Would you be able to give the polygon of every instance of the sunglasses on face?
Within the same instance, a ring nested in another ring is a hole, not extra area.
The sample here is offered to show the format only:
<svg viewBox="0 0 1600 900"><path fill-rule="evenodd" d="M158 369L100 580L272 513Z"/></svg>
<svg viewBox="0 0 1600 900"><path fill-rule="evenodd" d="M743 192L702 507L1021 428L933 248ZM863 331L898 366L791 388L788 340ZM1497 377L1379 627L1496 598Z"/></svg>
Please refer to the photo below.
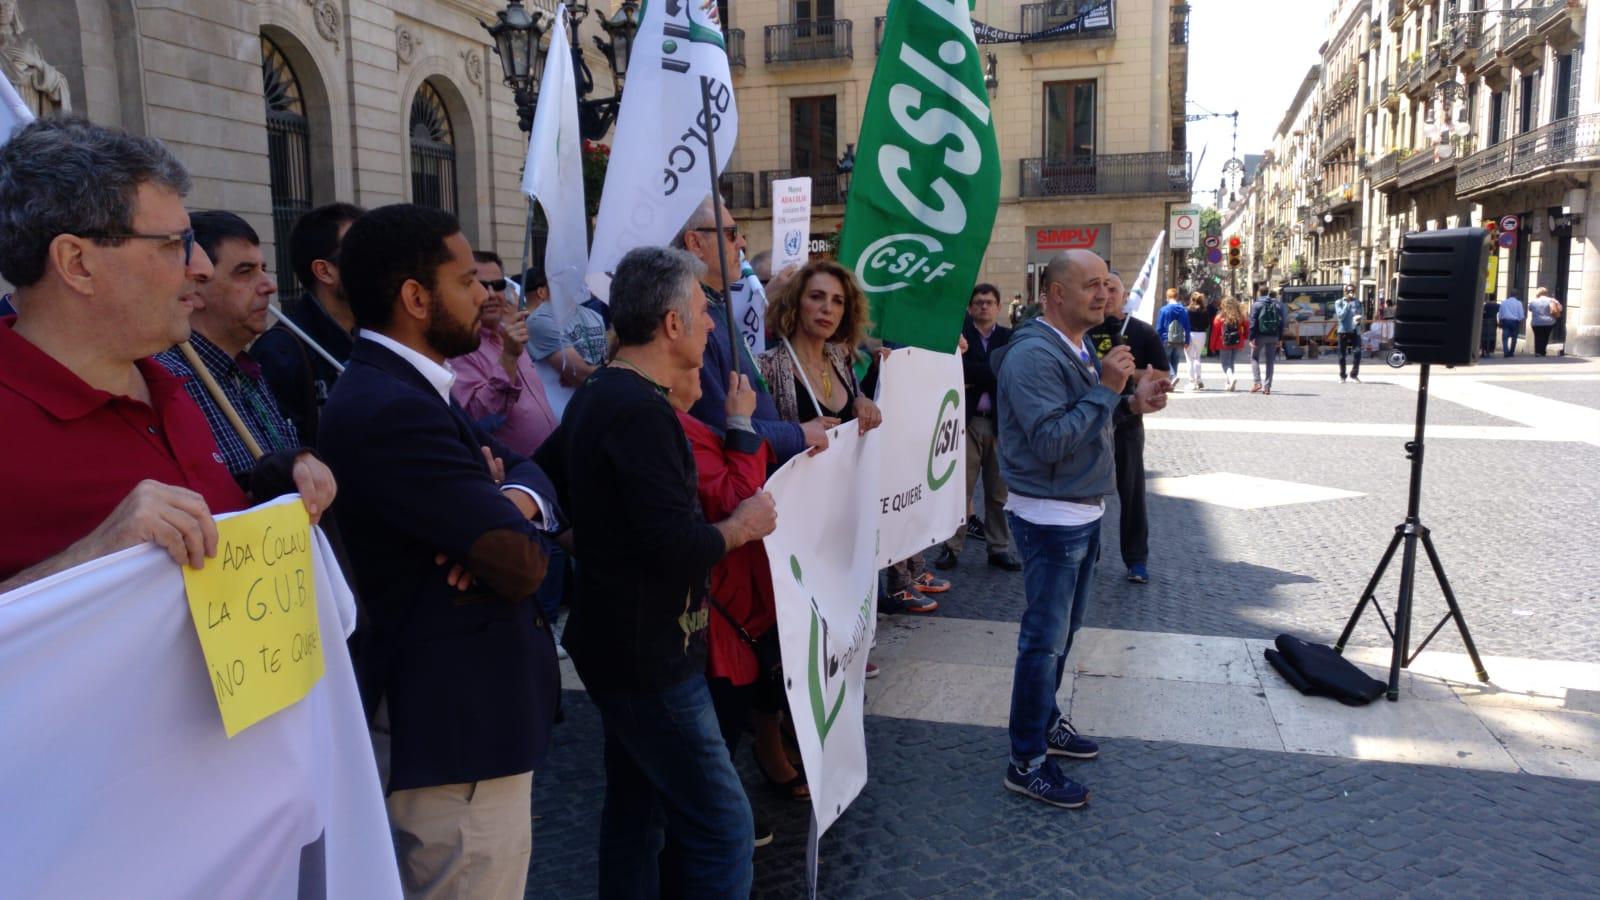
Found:
<svg viewBox="0 0 1600 900"><path fill-rule="evenodd" d="M507 285L507 279L503 278L488 280L480 280L480 284L484 286L486 290L493 292L503 292Z"/></svg>
<svg viewBox="0 0 1600 900"><path fill-rule="evenodd" d="M136 239L158 241L164 243L181 242L185 268L191 263L195 237L195 233L192 228L179 233L148 233L99 231L83 233L77 236L100 241Z"/></svg>

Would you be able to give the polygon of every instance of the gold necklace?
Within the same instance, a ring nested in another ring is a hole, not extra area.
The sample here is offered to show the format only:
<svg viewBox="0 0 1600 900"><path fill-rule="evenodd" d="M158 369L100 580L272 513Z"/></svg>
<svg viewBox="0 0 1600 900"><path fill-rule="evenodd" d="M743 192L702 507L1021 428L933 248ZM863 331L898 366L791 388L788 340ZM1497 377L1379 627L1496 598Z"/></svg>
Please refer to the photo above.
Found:
<svg viewBox="0 0 1600 900"><path fill-rule="evenodd" d="M822 365L818 368L812 369L812 374L817 376L821 386L821 395L818 399L819 404L831 399L832 389L830 366L825 356Z"/></svg>

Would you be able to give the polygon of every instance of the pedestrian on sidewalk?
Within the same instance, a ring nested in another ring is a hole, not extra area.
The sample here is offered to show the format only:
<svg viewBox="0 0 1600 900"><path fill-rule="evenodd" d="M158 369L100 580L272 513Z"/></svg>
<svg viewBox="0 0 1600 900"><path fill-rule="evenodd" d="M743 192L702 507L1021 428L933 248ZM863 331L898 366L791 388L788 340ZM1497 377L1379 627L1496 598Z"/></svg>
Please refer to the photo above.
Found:
<svg viewBox="0 0 1600 900"><path fill-rule="evenodd" d="M1562 306L1554 297L1550 296L1548 289L1541 287L1537 289L1536 298L1528 303L1528 312L1534 337L1535 355L1541 357L1546 356L1549 339L1562 310Z"/></svg>
<svg viewBox="0 0 1600 900"><path fill-rule="evenodd" d="M1208 339L1213 313L1207 308L1205 296L1201 292L1195 291L1189 297L1186 310L1190 325L1188 339L1185 350L1192 390L1204 390L1202 371L1202 360Z"/></svg>
<svg viewBox="0 0 1600 900"><path fill-rule="evenodd" d="M1495 349L1498 314L1500 303L1494 296L1490 295L1486 300L1483 307L1481 323L1480 357L1492 357Z"/></svg>
<svg viewBox="0 0 1600 900"><path fill-rule="evenodd" d="M1191 330L1191 323L1187 309L1179 298L1179 292L1175 287L1166 290L1166 302L1158 312L1155 329L1164 341L1169 373L1174 385L1179 381L1180 361L1184 358ZM1195 380L1191 373L1191 390Z"/></svg>
<svg viewBox="0 0 1600 900"><path fill-rule="evenodd" d="M1362 310L1361 303L1352 293L1347 292L1344 297L1335 302L1335 314L1337 322L1337 342L1341 383L1346 382L1346 353L1353 355L1353 364L1349 373L1350 380L1360 383L1359 370L1361 362L1360 329L1360 322Z"/></svg>
<svg viewBox="0 0 1600 900"><path fill-rule="evenodd" d="M1245 316L1237 299L1232 297L1222 299L1221 310L1213 321L1210 333L1210 348L1217 354L1225 376L1225 389L1230 392L1235 390L1237 382L1235 364L1238 354L1245 349L1250 337L1249 318Z"/></svg>
<svg viewBox="0 0 1600 900"><path fill-rule="evenodd" d="M1163 408L1171 381L1151 370L1131 397L1120 393L1134 371L1133 352L1116 346L1101 360L1086 340L1090 329L1102 322L1111 293L1109 272L1103 259L1085 249L1057 253L1045 269L1041 318L1020 325L995 362L999 390L1001 467L1010 489L1007 512L1012 533L1023 558L1026 605L1020 627L1010 713L1010 759L1003 779L1006 788L1060 808L1085 806L1089 791L1063 773L1051 756L1085 759L1099 755L1097 743L1077 733L1057 705L1057 696L1074 635L1083 621L1099 549L1099 532L1105 495L1113 489L1112 420L1119 405L1136 414Z"/></svg>
<svg viewBox="0 0 1600 900"><path fill-rule="evenodd" d="M1146 509L1146 481L1144 457L1145 435L1141 415L1132 413L1120 405L1113 419L1113 434L1116 488L1119 500L1120 552L1128 581L1137 584L1149 583L1149 527ZM1136 318L1128 317L1124 308L1125 288L1120 276L1113 271L1108 288L1105 322L1089 331L1097 357L1104 358L1115 345L1126 345L1132 351L1136 369L1122 393L1126 398L1136 391L1138 381L1149 371L1165 374L1166 356L1160 339L1152 325Z"/></svg>
<svg viewBox="0 0 1600 900"><path fill-rule="evenodd" d="M1525 314L1523 305L1515 295L1511 294L1500 304L1498 316L1501 332L1503 357L1508 358L1515 356L1517 343L1521 336Z"/></svg>
<svg viewBox="0 0 1600 900"><path fill-rule="evenodd" d="M1269 396L1271 392L1276 358L1288 312L1277 292L1264 292L1253 304L1250 316L1250 345L1252 352L1252 372L1253 380L1252 393L1260 392ZM1261 373L1264 366L1265 370L1264 381Z"/></svg>

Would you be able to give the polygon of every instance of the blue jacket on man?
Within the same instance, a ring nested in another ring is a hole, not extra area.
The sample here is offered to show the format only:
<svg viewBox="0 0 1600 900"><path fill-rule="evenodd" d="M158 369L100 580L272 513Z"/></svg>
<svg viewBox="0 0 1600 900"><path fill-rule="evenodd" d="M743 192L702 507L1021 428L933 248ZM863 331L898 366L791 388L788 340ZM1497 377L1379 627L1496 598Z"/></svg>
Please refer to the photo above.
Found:
<svg viewBox="0 0 1600 900"><path fill-rule="evenodd" d="M753 429L772 446L778 465L807 448L804 433L799 424L781 420L768 390L760 376L753 358L741 340L730 337L724 297L712 288L702 286L709 302L708 311L715 323L714 330L708 335L700 375L703 395L689 411L693 417L720 432L725 430L725 411L728 379L733 363L732 340L740 343L739 371L748 376L757 396L757 405L752 416Z"/></svg>
<svg viewBox="0 0 1600 900"><path fill-rule="evenodd" d="M1168 342L1169 324L1176 319L1181 325L1186 340L1192 332L1191 321L1186 308L1179 301L1174 300L1166 303L1160 308L1155 325L1155 330L1163 342Z"/></svg>
<svg viewBox="0 0 1600 900"><path fill-rule="evenodd" d="M1001 448L1001 472L1011 493L1041 499L1089 501L1114 491L1113 417L1122 397L1098 381L1098 359L1089 340L1084 345L1090 360L1080 360L1054 328L1041 318L1028 320L1014 330L1007 345L990 352L999 387L998 432Z"/></svg>
<svg viewBox="0 0 1600 900"><path fill-rule="evenodd" d="M555 518L555 489L536 464L514 453L474 424L455 401L447 402L414 366L374 340L358 339L322 413L318 449L338 480L340 497L334 511L345 539L366 624L357 632L358 678L369 718L384 700L391 731L391 790L473 782L529 772L542 763L558 701L559 675L549 626L531 598L547 570L546 536L502 495L479 449L486 446L505 463L505 484L524 487L539 495ZM469 591L459 591L446 581L449 562L465 565L475 580ZM444 566L434 562L440 552L449 558Z"/></svg>

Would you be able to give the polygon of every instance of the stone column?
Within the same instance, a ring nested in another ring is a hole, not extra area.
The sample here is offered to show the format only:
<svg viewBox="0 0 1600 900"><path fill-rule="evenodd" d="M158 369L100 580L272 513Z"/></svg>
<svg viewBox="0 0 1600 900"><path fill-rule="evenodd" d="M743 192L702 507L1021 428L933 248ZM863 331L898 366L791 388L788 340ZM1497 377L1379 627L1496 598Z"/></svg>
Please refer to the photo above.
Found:
<svg viewBox="0 0 1600 900"><path fill-rule="evenodd" d="M1572 212L1582 214L1577 230L1582 234L1582 276L1569 279L1569 296L1560 300L1567 305L1566 349L1568 353L1586 356L1600 355L1600 172L1590 172L1585 202L1572 208ZM1595 0L1590 0L1586 17L1579 108L1579 115L1600 114L1600 9L1596 8Z"/></svg>

